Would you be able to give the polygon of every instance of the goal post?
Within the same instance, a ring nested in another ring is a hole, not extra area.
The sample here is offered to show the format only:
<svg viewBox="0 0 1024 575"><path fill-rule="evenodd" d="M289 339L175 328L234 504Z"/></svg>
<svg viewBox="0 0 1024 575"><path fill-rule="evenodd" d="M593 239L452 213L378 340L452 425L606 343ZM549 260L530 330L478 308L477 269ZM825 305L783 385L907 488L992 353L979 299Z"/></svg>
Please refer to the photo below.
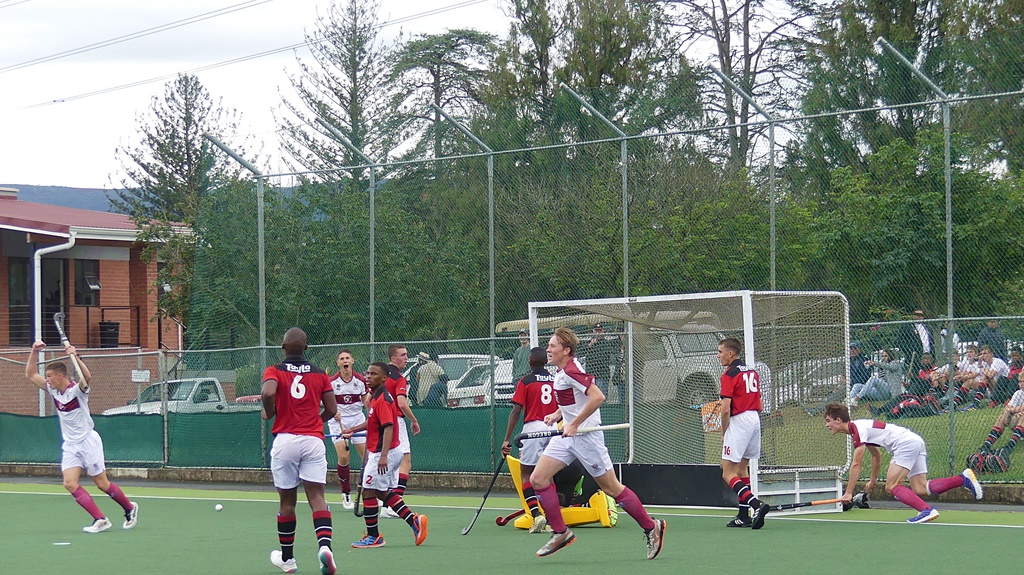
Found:
<svg viewBox="0 0 1024 575"><path fill-rule="evenodd" d="M762 389L762 457L751 465L752 484L759 495L765 495L773 505L839 497L839 476L848 464L850 452L847 443L828 434L821 419L807 414L829 400L846 401L849 376L849 312L847 298L839 292L755 291L741 290L709 293L537 302L528 303L528 320L531 344L545 346L551 333L560 326L572 328L581 339L577 355L608 397L601 413L605 423L631 422L629 432L607 438L613 459L627 465L680 466L718 466L721 459L721 432L716 410L722 367L717 359L717 344L723 337L735 337L742 342L745 361L759 372ZM721 492L721 480L710 488Z"/></svg>

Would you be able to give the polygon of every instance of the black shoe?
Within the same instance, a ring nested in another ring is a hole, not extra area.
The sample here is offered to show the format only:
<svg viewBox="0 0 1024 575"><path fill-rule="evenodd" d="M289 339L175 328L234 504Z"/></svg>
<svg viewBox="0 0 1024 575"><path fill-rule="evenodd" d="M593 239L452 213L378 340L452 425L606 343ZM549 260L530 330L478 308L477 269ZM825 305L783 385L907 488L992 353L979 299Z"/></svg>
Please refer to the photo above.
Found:
<svg viewBox="0 0 1024 575"><path fill-rule="evenodd" d="M734 528L738 528L751 527L751 523L752 523L750 518L742 518L738 516L735 517L726 524L727 527Z"/></svg>
<svg viewBox="0 0 1024 575"><path fill-rule="evenodd" d="M770 506L766 503L762 503L754 513L751 522L751 528L755 530L761 529L764 526L765 518L770 510Z"/></svg>

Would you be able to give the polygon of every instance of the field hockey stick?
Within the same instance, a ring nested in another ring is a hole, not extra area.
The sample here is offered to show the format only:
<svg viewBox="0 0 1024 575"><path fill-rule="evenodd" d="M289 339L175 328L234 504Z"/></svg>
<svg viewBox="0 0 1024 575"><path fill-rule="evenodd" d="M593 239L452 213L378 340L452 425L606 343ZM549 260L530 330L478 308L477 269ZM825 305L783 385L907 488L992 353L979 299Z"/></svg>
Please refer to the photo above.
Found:
<svg viewBox="0 0 1024 575"><path fill-rule="evenodd" d="M53 319L61 341L62 345L66 348L70 346L69 340L63 326L63 322L66 316L63 312L59 312L54 315ZM80 384L86 381L81 367L76 356L72 354L68 356L70 357L79 380Z"/></svg>
<svg viewBox="0 0 1024 575"><path fill-rule="evenodd" d="M837 499L829 499L795 503L792 503L770 506L771 511L780 511L805 507L812 506L841 503L841 499L835 498Z"/></svg>
<svg viewBox="0 0 1024 575"><path fill-rule="evenodd" d="M506 516L501 516L497 517L495 521L498 526L503 526L507 524L514 519L525 514L525 509L519 509Z"/></svg>
<svg viewBox="0 0 1024 575"><path fill-rule="evenodd" d="M504 465L506 459L506 455L502 453L502 457L494 472L489 486L484 495L481 503L470 523L470 524L461 531L461 535L467 535L474 525L481 513L487 498L489 495L495 484L499 474Z"/></svg>
<svg viewBox="0 0 1024 575"><path fill-rule="evenodd" d="M521 448L524 440L560 436L562 435L562 429L555 430L547 430L528 432L523 432L514 437L514 442L518 448ZM631 423L622 423L620 424L604 425L588 428L583 428L577 429L576 433L580 434L598 431L604 431L622 429L626 429L630 427Z"/></svg>
<svg viewBox="0 0 1024 575"><path fill-rule="evenodd" d="M366 432L358 432L346 437L342 434L325 434L325 438L339 438L350 439L356 437L366 437Z"/></svg>
<svg viewBox="0 0 1024 575"><path fill-rule="evenodd" d="M353 510L355 516L360 518L364 516L364 511L361 506L362 502L362 497L363 489L361 475L362 477L362 469L360 469L359 476L360 478L355 500Z"/></svg>

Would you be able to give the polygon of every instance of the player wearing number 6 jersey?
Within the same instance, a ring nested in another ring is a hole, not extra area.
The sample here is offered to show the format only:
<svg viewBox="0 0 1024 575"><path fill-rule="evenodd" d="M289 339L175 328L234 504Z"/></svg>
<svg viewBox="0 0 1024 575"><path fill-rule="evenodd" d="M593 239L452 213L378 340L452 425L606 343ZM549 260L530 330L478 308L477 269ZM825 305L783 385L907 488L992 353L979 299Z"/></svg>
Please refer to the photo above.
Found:
<svg viewBox="0 0 1024 575"><path fill-rule="evenodd" d="M554 428L543 421L545 417L555 412L557 405L554 398L553 385L554 377L544 368L547 358L545 348L535 347L528 352L528 360L531 372L519 380L511 401L513 405L502 446L502 453L507 457L511 451L510 439L525 407L523 432L541 431ZM543 531L547 524L546 519L540 512L537 496L530 482L530 476L551 438L528 440L519 451L523 495L533 518L533 523L530 529L530 533L538 533Z"/></svg>
<svg viewBox="0 0 1024 575"><path fill-rule="evenodd" d="M337 407L333 388L326 372L308 362L304 356L307 345L307 336L300 328L291 328L285 334L282 347L286 355L283 361L265 369L261 398L263 406L262 415L265 420L274 419L272 430L271 469L280 500L277 529L281 550L271 551L270 562L288 574L298 569L293 554L296 523L297 486L302 482L311 511L319 548L318 555L322 575L333 575L337 571L331 547L332 533L332 517L324 496L327 473L327 464L324 442L324 423L336 415Z"/></svg>
<svg viewBox="0 0 1024 575"><path fill-rule="evenodd" d="M738 515L726 525L730 527L749 527L756 529L762 528L769 506L756 498L750 489L749 460L759 458L761 439L760 421L761 399L759 376L754 369L745 365L740 358L742 350L740 342L735 338L725 338L719 342L717 356L722 366L726 368L720 380L721 416L723 439L721 466L724 480L738 496ZM752 507L756 509L752 518L749 514Z"/></svg>

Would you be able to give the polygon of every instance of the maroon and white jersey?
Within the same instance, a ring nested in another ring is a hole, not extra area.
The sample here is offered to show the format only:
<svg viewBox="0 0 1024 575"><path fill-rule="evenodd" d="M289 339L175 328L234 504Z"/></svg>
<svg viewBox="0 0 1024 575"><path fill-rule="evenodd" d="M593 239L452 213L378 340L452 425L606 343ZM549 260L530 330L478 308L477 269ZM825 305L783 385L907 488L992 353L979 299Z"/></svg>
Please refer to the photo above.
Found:
<svg viewBox="0 0 1024 575"><path fill-rule="evenodd" d="M344 417L348 417L360 414L363 407L362 398L367 392L365 381L365 377L353 370L352 377L349 381L345 381L340 372L332 378L331 383L336 398L338 414Z"/></svg>
<svg viewBox="0 0 1024 575"><path fill-rule="evenodd" d="M922 441L921 437L912 431L903 427L880 421L868 419L859 419L850 422L850 430L854 448L864 445L871 445L881 447L892 453L899 447L905 444L912 444L918 441Z"/></svg>
<svg viewBox="0 0 1024 575"><path fill-rule="evenodd" d="M542 368L525 376L519 380L511 401L523 407L525 412L524 423L535 421L543 421L544 417L554 412L558 407L555 401L553 387L554 377Z"/></svg>
<svg viewBox="0 0 1024 575"><path fill-rule="evenodd" d="M758 412L762 409L759 376L757 371L743 364L741 360L737 359L730 364L721 377L720 382L721 386L720 395L723 399L727 398L731 399L730 415L735 415L748 411Z"/></svg>
<svg viewBox="0 0 1024 575"><path fill-rule="evenodd" d="M60 424L63 441L74 443L83 440L94 428L94 423L89 410L88 401L88 392L82 390L78 383L72 381L72 385L63 392L58 391L47 384L46 388L54 403Z"/></svg>
<svg viewBox="0 0 1024 575"><path fill-rule="evenodd" d="M589 387L595 384L595 377L585 372L576 357L572 357L565 368L558 370L554 376L553 389L558 406L561 411L563 422L572 422L582 411L588 400L586 393ZM599 408L579 425L579 428L601 426L600 410Z"/></svg>
<svg viewBox="0 0 1024 575"><path fill-rule="evenodd" d="M266 368L263 379L277 381L276 406L276 414L272 429L274 435L281 433L312 436L324 439L323 422L320 415L322 398L324 393L332 390L331 382L324 370L311 364L302 356L288 356L281 363Z"/></svg>

